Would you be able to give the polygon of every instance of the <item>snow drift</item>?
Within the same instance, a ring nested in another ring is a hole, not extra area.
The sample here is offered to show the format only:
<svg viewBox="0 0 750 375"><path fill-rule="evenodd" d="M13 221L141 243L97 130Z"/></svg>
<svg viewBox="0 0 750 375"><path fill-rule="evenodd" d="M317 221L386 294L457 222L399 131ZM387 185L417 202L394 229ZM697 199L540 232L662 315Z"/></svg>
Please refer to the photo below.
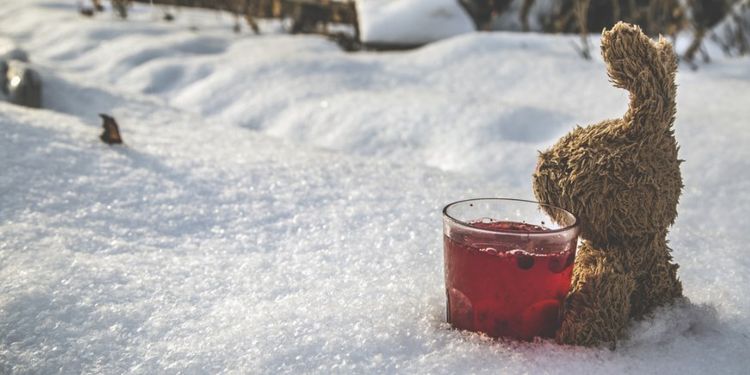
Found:
<svg viewBox="0 0 750 375"><path fill-rule="evenodd" d="M469 16L456 0L356 0L361 42L368 44L411 45L419 45L474 31L475 27L473 22Z"/></svg>

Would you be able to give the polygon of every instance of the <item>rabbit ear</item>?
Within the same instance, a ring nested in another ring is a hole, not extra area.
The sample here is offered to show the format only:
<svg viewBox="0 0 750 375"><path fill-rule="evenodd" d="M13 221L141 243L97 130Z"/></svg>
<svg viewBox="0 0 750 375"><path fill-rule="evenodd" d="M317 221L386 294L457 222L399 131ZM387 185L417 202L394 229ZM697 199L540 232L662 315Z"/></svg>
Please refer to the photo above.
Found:
<svg viewBox="0 0 750 375"><path fill-rule="evenodd" d="M671 127L674 119L676 88L674 80L677 67L676 58L669 42L663 38L656 43L643 33L638 26L619 22L610 30L605 30L602 35L601 50L611 80L616 87L624 88L630 92L630 101L628 113L624 116L625 122L634 129L651 130Z"/></svg>
<svg viewBox="0 0 750 375"><path fill-rule="evenodd" d="M673 75L677 70L678 63L677 58L672 45L667 39L660 35L658 42L656 44L657 50L658 48L659 57L668 72Z"/></svg>

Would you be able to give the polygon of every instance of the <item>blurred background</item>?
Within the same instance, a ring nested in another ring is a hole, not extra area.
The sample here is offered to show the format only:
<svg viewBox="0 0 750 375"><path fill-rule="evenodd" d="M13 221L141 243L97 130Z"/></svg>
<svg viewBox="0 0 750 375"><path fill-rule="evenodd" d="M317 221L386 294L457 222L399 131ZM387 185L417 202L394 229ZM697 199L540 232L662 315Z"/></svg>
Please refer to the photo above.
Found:
<svg viewBox="0 0 750 375"><path fill-rule="evenodd" d="M202 8L228 12L236 17L235 31L239 32L245 27L256 33L261 32L257 20L277 19L284 22L284 31L291 33L318 33L334 38L345 50L354 51L364 49L402 49L416 47L435 40L468 31L469 26L477 30L510 30L522 32L565 33L577 33L582 36L578 51L583 57L589 58L591 53L588 32L596 33L620 20L640 25L649 36L663 35L674 39L681 35L690 39L681 51L681 57L690 62L699 57L707 61L711 57L702 46L704 39L711 39L727 55L742 55L750 52L750 0L458 0L186 0L111 0L111 10L124 20L132 3L146 3L160 7L164 21L172 21L179 16L180 8ZM79 11L83 15L92 17L105 10L104 0L78 0Z"/></svg>

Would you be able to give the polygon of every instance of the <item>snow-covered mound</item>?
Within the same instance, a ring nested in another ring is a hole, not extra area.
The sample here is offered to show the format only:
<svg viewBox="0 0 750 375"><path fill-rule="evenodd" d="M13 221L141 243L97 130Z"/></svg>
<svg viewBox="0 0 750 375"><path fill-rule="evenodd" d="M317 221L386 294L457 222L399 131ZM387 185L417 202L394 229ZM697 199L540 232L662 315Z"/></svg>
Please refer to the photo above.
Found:
<svg viewBox="0 0 750 375"><path fill-rule="evenodd" d="M686 187L670 242L690 304L664 308L652 318L633 325L632 337L615 350L561 347L548 342L524 344L488 341L477 335L450 331L445 323L440 208L452 200L481 196L530 197L529 181L537 150L576 125L621 115L628 97L607 84L602 63L579 60L565 37L499 34L462 36L407 53L349 55L317 37L233 35L231 18L216 18L213 13L181 11L175 24L161 24L150 8L136 5L126 23L102 14L93 20L78 17L73 2L12 0L0 7L0 31L28 50L44 80L46 111L0 104L0 371L6 373L472 373L744 373L750 365L750 307L747 208L750 202L749 60L718 60L696 72L681 70L677 126ZM126 145L111 147L99 142L100 112L113 114L119 121Z"/></svg>
<svg viewBox="0 0 750 375"><path fill-rule="evenodd" d="M456 0L356 0L361 42L368 44L418 45L474 31L475 27L473 22L469 16Z"/></svg>
<svg viewBox="0 0 750 375"><path fill-rule="evenodd" d="M11 39L0 37L0 61L17 60L27 62L28 60L28 56L26 52L16 46Z"/></svg>

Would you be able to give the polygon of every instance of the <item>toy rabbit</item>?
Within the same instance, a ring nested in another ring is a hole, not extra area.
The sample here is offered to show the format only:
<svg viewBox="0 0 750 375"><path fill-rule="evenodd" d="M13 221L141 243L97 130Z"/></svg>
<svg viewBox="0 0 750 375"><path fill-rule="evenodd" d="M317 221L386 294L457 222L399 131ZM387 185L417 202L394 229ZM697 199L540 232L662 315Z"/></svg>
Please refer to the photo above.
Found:
<svg viewBox="0 0 750 375"><path fill-rule="evenodd" d="M613 346L623 335L631 319L639 319L652 312L655 307L671 303L682 296L682 290L666 239L667 232L677 216L676 206L683 186L679 167L678 148L672 128L676 112L675 95L676 57L669 42L662 38L656 43L644 35L639 27L620 22L602 35L601 49L610 79L615 86L629 91L629 108L622 118L608 120L586 127L578 127L563 137L547 151L540 153L537 168L533 176L534 193L539 201L561 207L575 214L580 224L582 241L576 257L571 288L561 316L562 324L556 335L558 343L590 346L608 343Z"/></svg>

